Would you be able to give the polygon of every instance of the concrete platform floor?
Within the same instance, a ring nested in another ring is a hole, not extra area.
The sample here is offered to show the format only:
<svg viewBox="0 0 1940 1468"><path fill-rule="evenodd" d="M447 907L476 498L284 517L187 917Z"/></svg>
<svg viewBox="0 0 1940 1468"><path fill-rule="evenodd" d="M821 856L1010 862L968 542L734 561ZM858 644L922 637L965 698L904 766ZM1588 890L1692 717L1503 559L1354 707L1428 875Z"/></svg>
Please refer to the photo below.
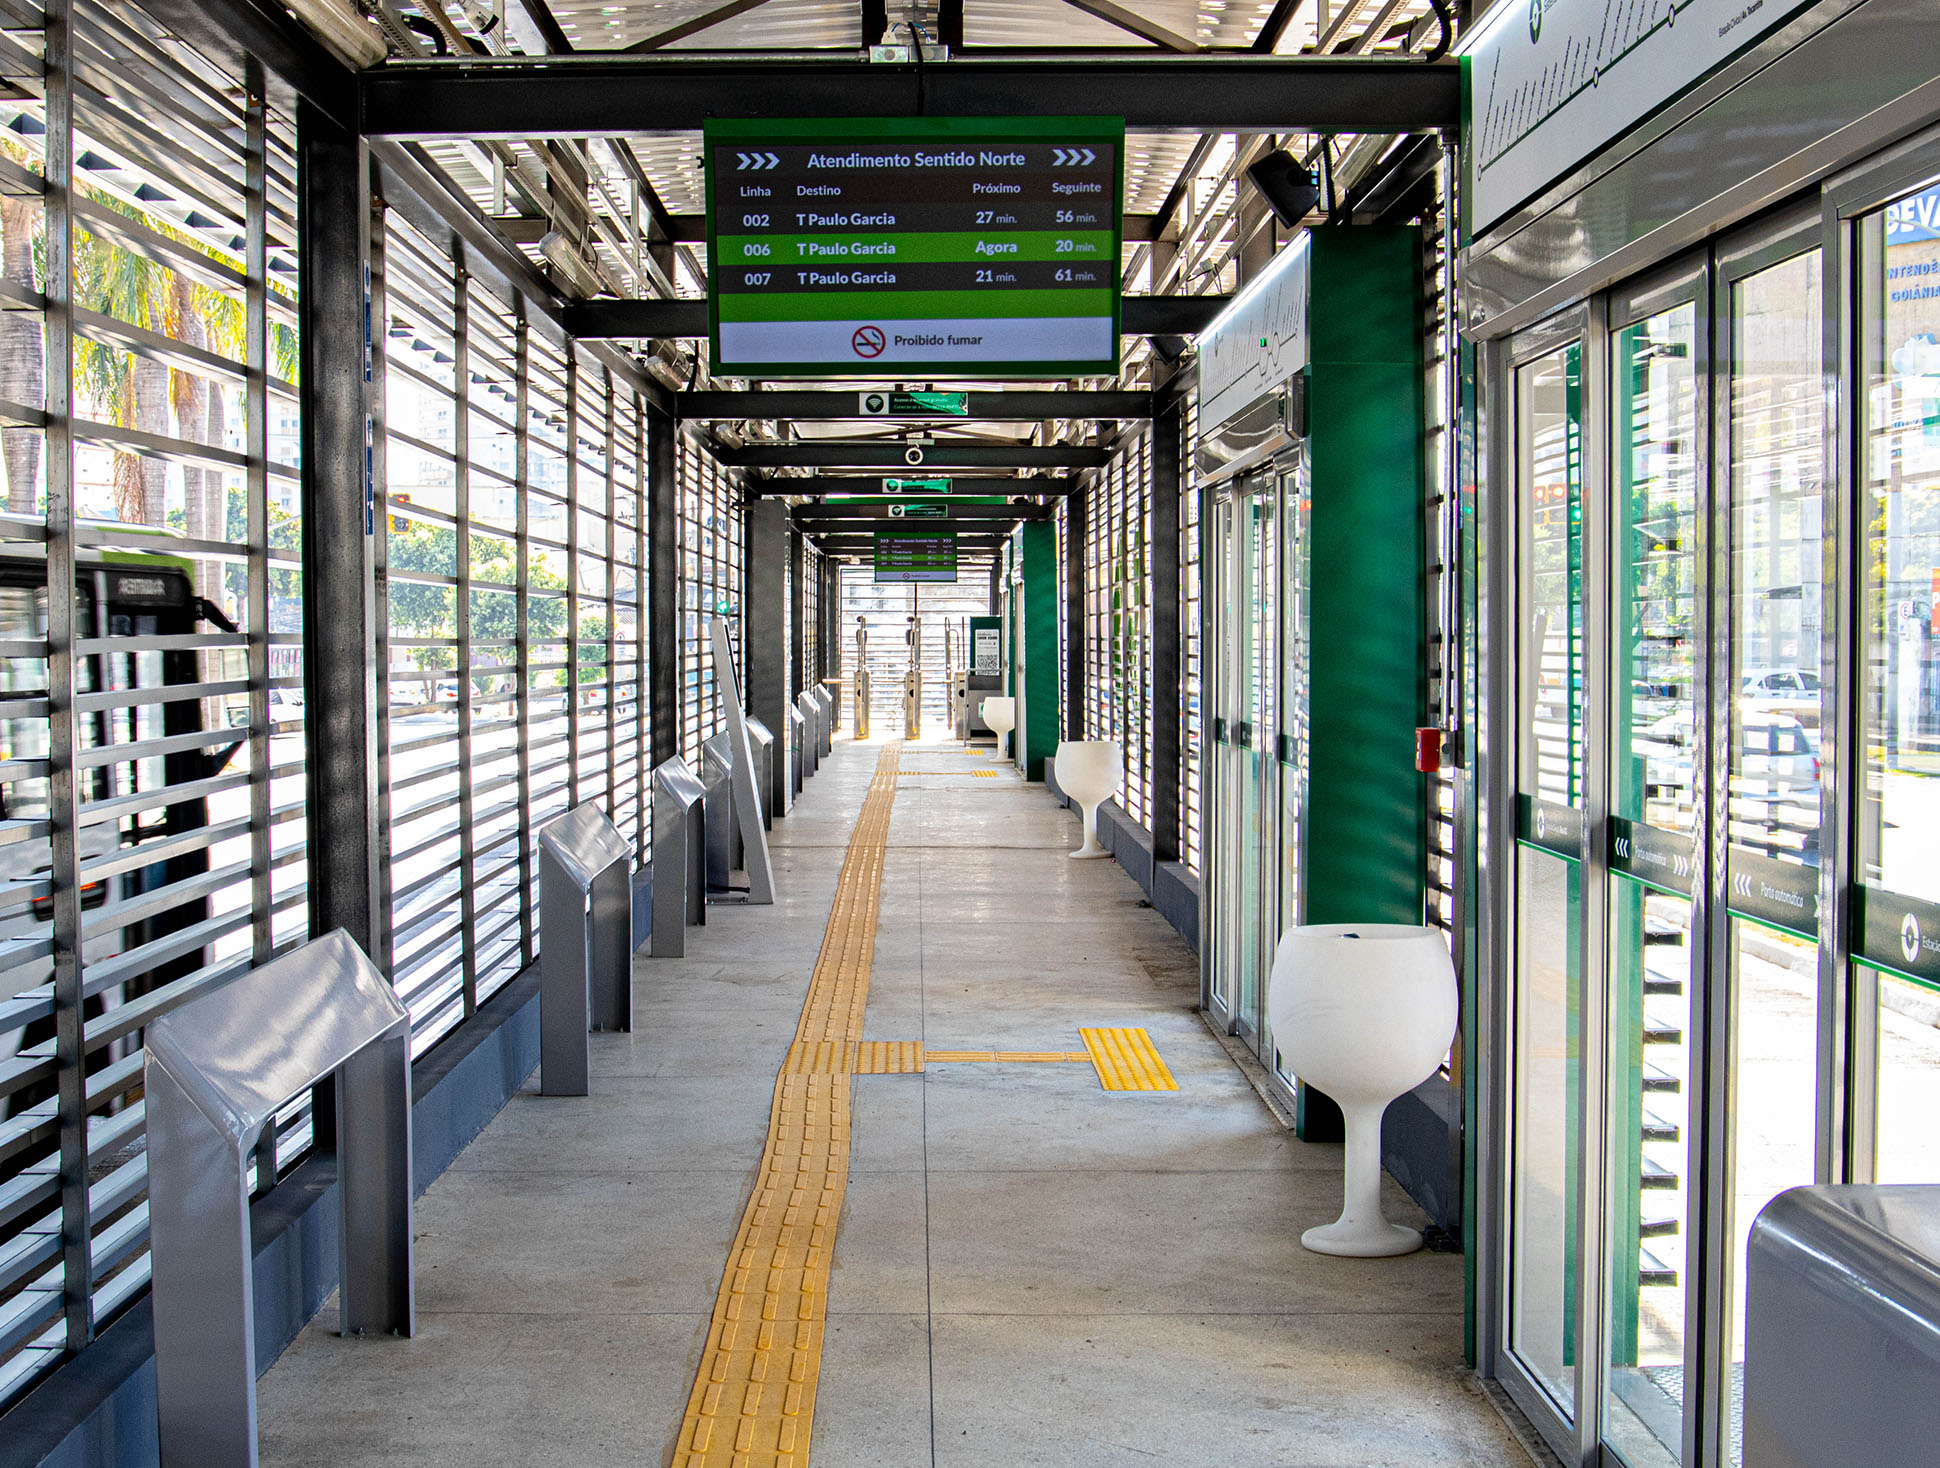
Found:
<svg viewBox="0 0 1940 1468"><path fill-rule="evenodd" d="M1350 1262L1305 1253L1297 1235L1339 1210L1339 1147L1302 1145L1279 1125L1196 1014L1197 960L1113 862L1068 862L1077 819L1011 773L976 779L955 744L905 746L865 1034L946 1049L1077 1050L1079 1025L1144 1026L1181 1086L1177 1093L1103 1093L1089 1066L955 1064L917 1075L857 1077L851 1176L835 1248L813 1468L1099 1468L1162 1463L1438 1468L1529 1463L1462 1365L1462 1261L1453 1255ZM781 898L773 908L714 907L681 960L637 960L635 1033L595 1037L592 1097L542 1100L530 1082L417 1205L418 1338L342 1340L328 1307L261 1381L262 1462L272 1468L358 1464L597 1468L668 1463L724 1264L763 1143L774 1078L795 1028L847 840L879 751L844 741L771 837ZM1394 1216L1415 1213L1391 1185Z"/></svg>

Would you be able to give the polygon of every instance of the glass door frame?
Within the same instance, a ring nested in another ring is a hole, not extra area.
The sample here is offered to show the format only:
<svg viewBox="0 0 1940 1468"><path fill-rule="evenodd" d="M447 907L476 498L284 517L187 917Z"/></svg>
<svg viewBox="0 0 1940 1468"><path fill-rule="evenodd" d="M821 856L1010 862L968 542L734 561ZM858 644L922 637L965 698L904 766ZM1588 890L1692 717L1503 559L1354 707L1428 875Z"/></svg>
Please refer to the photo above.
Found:
<svg viewBox="0 0 1940 1468"><path fill-rule="evenodd" d="M1278 929L1260 935L1263 947L1250 1014L1243 1002L1242 953L1227 906L1233 901L1234 868L1244 836L1223 803L1232 781L1239 779L1230 727L1217 739L1212 732L1227 723L1222 712L1240 677L1238 639L1220 631L1219 617L1244 610L1233 604L1242 558L1248 557L1253 513L1272 547L1261 559L1259 573L1271 570L1275 608L1283 594L1281 479L1274 460L1268 459L1205 485L1207 553L1201 561L1212 575L1206 590L1202 647L1209 649L1204 693L1209 715L1203 803L1208 878L1206 940L1202 944L1202 1003L1221 1031L1236 1036L1270 1062L1272 1055L1265 1012L1266 974ZM1254 861L1259 885L1252 916L1257 921L1278 908L1278 782L1276 765L1280 677L1277 634L1268 657L1255 652L1262 716L1246 748L1259 763L1257 796L1261 829ZM1221 990L1220 965L1231 965L1232 995Z"/></svg>
<svg viewBox="0 0 1940 1468"><path fill-rule="evenodd" d="M1693 926L1703 925L1705 982L1701 1033L1690 1052L1702 1070L1702 1131L1695 1153L1697 1190L1691 1213L1698 1233L1689 1256L1699 1270L1692 1295L1699 1329L1686 1331L1686 1380L1695 1384L1695 1411L1686 1406L1684 1462L1728 1466L1732 1417L1729 1385L1735 1351L1734 1196L1731 1117L1733 1086L1734 923L1748 920L1732 912L1729 813L1736 689L1733 678L1738 565L1733 540L1737 503L1732 392L1740 362L1729 334L1734 327L1734 289L1744 281L1802 254L1820 250L1822 322L1829 333L1845 317L1824 286L1835 251L1827 247L1817 200L1806 198L1716 241L1704 259L1708 310L1704 411L1710 424L1708 461L1698 500L1712 547L1706 627L1709 820L1700 860L1705 882L1693 910ZM1828 985L1828 923L1821 917L1816 995L1819 1035L1815 1065L1814 1182L1832 1180L1831 1115L1838 1068L1829 1045L1844 986ZM1845 597L1828 575L1845 488L1835 472L1836 434L1829 419L1822 422L1822 510L1821 731L1829 729L1823 704L1836 681L1830 645ZM1822 890L1829 874L1836 790L1830 753L1821 759L1821 913L1828 912ZM1837 358L1821 350L1822 371L1835 374Z"/></svg>
<svg viewBox="0 0 1940 1468"><path fill-rule="evenodd" d="M1205 733L1202 767L1202 869L1205 874L1205 921L1202 925L1202 1005L1222 1034L1235 1033L1237 1004L1222 987L1221 972L1228 937L1221 916L1230 880L1231 822L1222 804L1231 776L1228 768L1224 710L1232 679L1230 638L1216 636L1223 608L1230 599L1235 541L1236 497L1226 483L1205 486L1202 516L1202 686Z"/></svg>
<svg viewBox="0 0 1940 1468"><path fill-rule="evenodd" d="M1518 584L1518 374L1535 362L1578 342L1581 362L1580 430L1582 525L1581 610L1585 656L1607 638L1608 583L1605 528L1607 451L1599 376L1589 365L1608 350L1600 312L1591 302L1568 309L1501 342L1482 343L1481 374L1489 389L1479 425L1487 469L1484 485L1485 564L1481 569L1482 625L1495 629L1478 650L1488 706L1480 749L1497 796L1487 803L1478 896L1486 918L1481 939L1481 966L1494 978L1478 1073L1487 1079L1478 1110L1478 1184L1488 1195L1477 1252L1477 1365L1498 1382L1565 1463L1585 1462L1581 1404L1601 1390L1595 1374L1600 1304L1576 1312L1573 1422L1509 1346L1512 1271L1509 1266L1513 1139L1509 1136L1516 986L1511 977L1519 949L1516 902L1520 809L1518 691L1521 685L1521 602ZM1584 1063L1577 1076L1577 1217L1582 1225L1574 1247L1574 1277L1600 1294L1598 1259L1597 1169L1587 1159L1601 1155L1600 1066ZM1603 1049L1601 1014L1603 915L1586 899L1580 910L1580 1054L1587 1060ZM1598 718L1607 716L1607 700L1584 699L1583 833L1603 829L1601 797L1607 760ZM1585 838L1578 862L1583 892L1602 891L1602 856L1597 844ZM1586 667L1582 687L1593 687Z"/></svg>

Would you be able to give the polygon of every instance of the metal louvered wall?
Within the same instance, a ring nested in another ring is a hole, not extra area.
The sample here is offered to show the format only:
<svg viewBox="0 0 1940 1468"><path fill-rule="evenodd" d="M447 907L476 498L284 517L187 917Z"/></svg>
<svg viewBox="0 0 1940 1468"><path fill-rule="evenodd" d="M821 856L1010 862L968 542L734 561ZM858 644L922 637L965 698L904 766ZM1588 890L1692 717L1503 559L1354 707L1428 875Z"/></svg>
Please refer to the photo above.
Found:
<svg viewBox="0 0 1940 1468"><path fill-rule="evenodd" d="M698 770L702 743L725 726L725 702L714 672L707 624L715 617L726 617L739 660L742 603L745 589L744 518L739 494L710 452L683 435L677 446L679 540L682 755Z"/></svg>
<svg viewBox="0 0 1940 1468"><path fill-rule="evenodd" d="M814 547L804 544L801 563L803 580L801 591L802 625L792 634L802 639L802 657L800 665L803 670L803 691L817 683L821 676L821 644L823 557Z"/></svg>
<svg viewBox="0 0 1940 1468"><path fill-rule="evenodd" d="M148 1279L142 1028L156 1016L302 939L308 931L296 358L296 222L293 129L243 77L227 74L133 6L0 0L0 47L10 88L0 114L0 432L7 492L0 536L0 959L0 1406L6 1405L136 1299ZM264 1188L309 1145L308 1099L286 1110L257 1154L255 1187Z"/></svg>
<svg viewBox="0 0 1940 1468"><path fill-rule="evenodd" d="M386 493L376 541L380 597L380 867L388 924L385 963L414 1020L413 1048L420 1053L531 962L536 950L536 831L571 806L594 800L644 854L650 807L642 792L649 728L642 710L647 648L641 634L645 551L639 472L646 453L644 415L635 389L530 325L523 301L501 299L393 210L378 206L372 234L374 470Z"/></svg>
<svg viewBox="0 0 1940 1468"><path fill-rule="evenodd" d="M1149 556L1151 533L1151 435L1148 430L1125 442L1088 488L1085 498L1085 600L1086 738L1118 740L1124 757L1124 785L1117 800L1132 818L1149 829L1153 820L1151 799L1153 690L1151 684L1152 591Z"/></svg>
<svg viewBox="0 0 1940 1468"><path fill-rule="evenodd" d="M1203 654L1201 633L1202 595L1202 491L1191 468L1198 429L1197 393L1188 395L1183 405L1186 464L1181 475L1179 564L1181 576L1180 638L1181 789L1180 794L1181 858L1190 873L1201 873L1203 821Z"/></svg>

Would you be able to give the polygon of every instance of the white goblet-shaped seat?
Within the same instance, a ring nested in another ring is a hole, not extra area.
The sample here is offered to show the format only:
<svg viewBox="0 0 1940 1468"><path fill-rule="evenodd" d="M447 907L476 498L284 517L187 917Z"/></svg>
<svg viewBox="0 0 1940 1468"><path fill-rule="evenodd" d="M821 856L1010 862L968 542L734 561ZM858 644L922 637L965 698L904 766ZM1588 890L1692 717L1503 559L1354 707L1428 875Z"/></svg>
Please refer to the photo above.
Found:
<svg viewBox="0 0 1940 1468"><path fill-rule="evenodd" d="M1016 712L1014 697L990 696L982 700L979 712L983 720L998 737L997 756L1002 759L1008 753L1008 734L1014 729Z"/></svg>
<svg viewBox="0 0 1940 1468"><path fill-rule="evenodd" d="M1063 741L1056 751L1054 767L1059 790L1082 807L1083 844L1069 855L1075 859L1096 859L1111 855L1097 837L1097 808L1117 792L1122 782L1123 762L1119 744L1113 740Z"/></svg>
<svg viewBox="0 0 1940 1468"><path fill-rule="evenodd" d="M1344 1207L1337 1222L1305 1231L1301 1243L1314 1252L1362 1257L1404 1254L1421 1247L1418 1231L1386 1221L1380 1203L1382 1117L1388 1104L1430 1077L1446 1055L1457 1025L1458 991L1446 939L1433 930L1406 924L1343 924L1294 927L1279 941L1267 1002L1275 1045L1292 1074L1336 1100L1343 1112L1345 1137Z"/></svg>

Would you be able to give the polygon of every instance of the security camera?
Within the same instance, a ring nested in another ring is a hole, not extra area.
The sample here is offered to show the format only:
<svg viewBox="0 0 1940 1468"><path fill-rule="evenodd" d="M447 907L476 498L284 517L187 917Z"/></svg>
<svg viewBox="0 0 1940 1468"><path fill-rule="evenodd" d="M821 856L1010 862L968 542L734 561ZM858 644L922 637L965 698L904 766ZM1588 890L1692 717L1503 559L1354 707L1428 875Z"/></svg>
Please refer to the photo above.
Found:
<svg viewBox="0 0 1940 1468"><path fill-rule="evenodd" d="M919 446L911 446L905 450L905 462L911 466L920 466L924 461L924 449Z"/></svg>

